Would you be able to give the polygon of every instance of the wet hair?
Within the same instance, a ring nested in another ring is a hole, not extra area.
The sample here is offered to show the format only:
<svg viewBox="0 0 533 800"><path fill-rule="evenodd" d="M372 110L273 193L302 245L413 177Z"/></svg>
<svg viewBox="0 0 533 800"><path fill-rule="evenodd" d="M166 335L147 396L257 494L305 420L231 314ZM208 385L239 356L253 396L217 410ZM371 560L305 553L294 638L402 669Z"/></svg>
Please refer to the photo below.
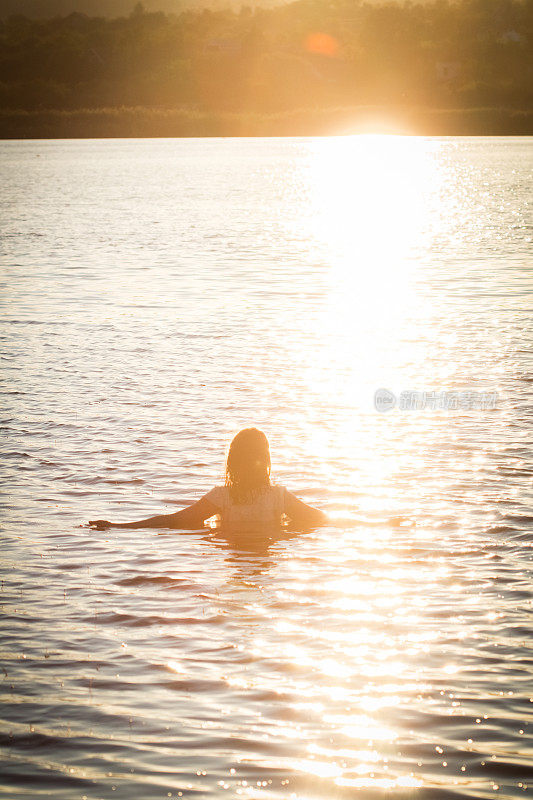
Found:
<svg viewBox="0 0 533 800"><path fill-rule="evenodd" d="M271 485L270 477L271 463L269 445L266 435L257 428L247 428L240 431L233 439L229 448L226 463L225 484L229 489L231 498L234 503L241 504L253 501L255 493Z"/></svg>

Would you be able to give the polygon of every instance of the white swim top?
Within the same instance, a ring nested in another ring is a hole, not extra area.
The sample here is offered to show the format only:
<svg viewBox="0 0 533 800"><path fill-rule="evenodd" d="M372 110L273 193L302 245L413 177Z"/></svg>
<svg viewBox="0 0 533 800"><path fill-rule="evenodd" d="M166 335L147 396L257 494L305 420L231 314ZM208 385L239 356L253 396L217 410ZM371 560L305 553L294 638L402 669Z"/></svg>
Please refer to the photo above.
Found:
<svg viewBox="0 0 533 800"><path fill-rule="evenodd" d="M242 527L258 525L280 525L285 510L287 491L285 487L278 485L272 485L257 490L254 494L253 501L246 504L233 503L228 486L216 486L203 497L208 500L219 510L222 524L234 527Z"/></svg>

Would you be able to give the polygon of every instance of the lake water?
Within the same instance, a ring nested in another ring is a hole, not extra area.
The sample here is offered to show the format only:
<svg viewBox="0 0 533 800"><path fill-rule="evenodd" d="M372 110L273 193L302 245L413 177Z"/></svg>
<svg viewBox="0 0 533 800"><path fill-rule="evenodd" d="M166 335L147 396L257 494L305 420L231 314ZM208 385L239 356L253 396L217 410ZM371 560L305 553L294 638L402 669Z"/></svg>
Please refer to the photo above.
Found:
<svg viewBox="0 0 533 800"><path fill-rule="evenodd" d="M1 753L2 798L272 798L515 798L527 796L533 784L533 651L531 645L533 527L532 138L415 138L362 136L324 139L6 141L1 143L3 440ZM222 481L224 451L234 431L254 423L270 437L276 480L329 513L337 522L314 532L271 540L230 541L208 531L158 534L155 530L93 531L80 526L91 518L130 520L178 509ZM378 389L394 393L390 410L376 410L373 397Z"/></svg>

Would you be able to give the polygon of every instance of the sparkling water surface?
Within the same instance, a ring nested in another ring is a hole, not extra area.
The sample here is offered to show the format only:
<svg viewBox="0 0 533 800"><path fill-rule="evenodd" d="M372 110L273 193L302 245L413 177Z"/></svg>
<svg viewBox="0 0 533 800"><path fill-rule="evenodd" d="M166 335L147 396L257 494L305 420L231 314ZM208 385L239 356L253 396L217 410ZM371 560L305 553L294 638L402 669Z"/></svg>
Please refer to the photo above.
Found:
<svg viewBox="0 0 533 800"><path fill-rule="evenodd" d="M533 138L424 138L363 136L316 139L102 140L0 142L2 242L2 616L1 798L115 799L196 798L446 798L527 797L533 785L532 490L533 302L531 190ZM225 448L234 431L254 423L270 436L275 480L330 513L334 523L310 533L241 540L208 531L162 533L147 529L98 532L79 526L92 518L130 520L178 509L222 481ZM377 388L394 392L396 407L380 413L373 404Z"/></svg>

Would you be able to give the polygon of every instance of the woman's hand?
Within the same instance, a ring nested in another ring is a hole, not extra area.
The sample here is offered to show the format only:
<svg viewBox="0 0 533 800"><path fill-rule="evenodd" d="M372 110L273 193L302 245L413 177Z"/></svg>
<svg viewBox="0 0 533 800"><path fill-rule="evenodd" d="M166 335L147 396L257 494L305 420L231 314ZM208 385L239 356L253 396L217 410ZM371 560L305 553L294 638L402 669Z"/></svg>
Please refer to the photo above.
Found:
<svg viewBox="0 0 533 800"><path fill-rule="evenodd" d="M94 528L98 530L105 530L111 527L112 527L112 523L106 520L91 520L93 521L89 521L89 525Z"/></svg>
<svg viewBox="0 0 533 800"><path fill-rule="evenodd" d="M106 520L95 520L89 521L89 525L98 530L105 530L110 527L117 528L160 528L190 530L196 530L204 527L204 521L218 513L219 509L215 506L204 496L195 503L188 507L172 514L160 515L143 520L126 523L113 523Z"/></svg>

